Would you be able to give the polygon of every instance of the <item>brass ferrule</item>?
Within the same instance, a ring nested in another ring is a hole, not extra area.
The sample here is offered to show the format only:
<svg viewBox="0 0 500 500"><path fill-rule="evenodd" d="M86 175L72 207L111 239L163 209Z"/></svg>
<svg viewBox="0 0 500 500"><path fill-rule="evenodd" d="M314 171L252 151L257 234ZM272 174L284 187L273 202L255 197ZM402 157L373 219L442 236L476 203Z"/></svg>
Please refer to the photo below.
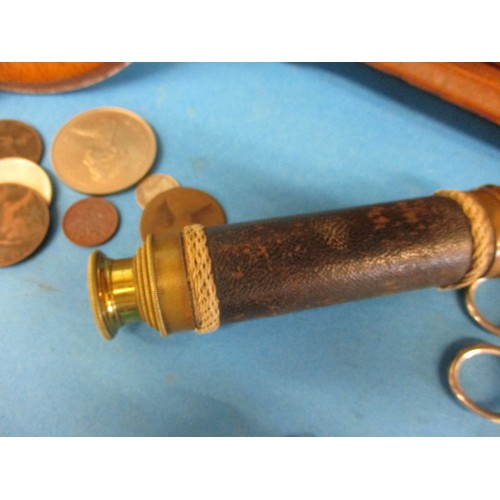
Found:
<svg viewBox="0 0 500 500"><path fill-rule="evenodd" d="M109 340L115 336L122 325L143 320L163 336L176 331L195 329L191 296L186 276L181 235L169 234L161 237L149 236L133 258L112 260L108 258L100 251L96 251L91 254L88 265L88 282L91 305L97 325L103 337Z"/></svg>
<svg viewBox="0 0 500 500"><path fill-rule="evenodd" d="M494 233L495 243L495 252L490 267L485 276L488 278L496 278L500 277L500 186L486 185L469 192L484 209L486 212Z"/></svg>

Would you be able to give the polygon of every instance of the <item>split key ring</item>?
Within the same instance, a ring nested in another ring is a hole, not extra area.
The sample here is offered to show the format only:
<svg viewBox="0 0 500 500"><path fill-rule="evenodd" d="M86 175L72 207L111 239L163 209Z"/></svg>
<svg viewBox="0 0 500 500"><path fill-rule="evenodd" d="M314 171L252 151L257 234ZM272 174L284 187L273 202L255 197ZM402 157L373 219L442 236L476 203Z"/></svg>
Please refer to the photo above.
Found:
<svg viewBox="0 0 500 500"><path fill-rule="evenodd" d="M459 375L460 369L463 363L474 356L487 354L500 357L500 346L488 344L477 344L460 350L453 360L449 368L448 375L448 379L452 392L459 401L469 409L479 415L496 423L500 423L500 412L496 412L485 408L474 402L465 392L459 380Z"/></svg>
<svg viewBox="0 0 500 500"><path fill-rule="evenodd" d="M459 380L459 374L463 363L467 360L479 355L491 355L500 357L500 346L482 343L463 348L457 353L450 366L448 372L448 379L450 387L454 395L462 404L475 413L495 423L500 423L500 413L487 409L473 401L465 392ZM486 278L481 278L467 288L465 296L465 302L466 308L473 320L486 330L495 335L500 336L500 327L488 320L480 311L475 300L475 294L480 285L489 280Z"/></svg>
<svg viewBox="0 0 500 500"><path fill-rule="evenodd" d="M476 281L469 286L466 291L465 296L465 302L467 310L471 317L481 326L486 330L495 335L500 336L500 327L491 322L480 312L475 300L475 296L476 292L480 285L488 281L488 278L481 278Z"/></svg>

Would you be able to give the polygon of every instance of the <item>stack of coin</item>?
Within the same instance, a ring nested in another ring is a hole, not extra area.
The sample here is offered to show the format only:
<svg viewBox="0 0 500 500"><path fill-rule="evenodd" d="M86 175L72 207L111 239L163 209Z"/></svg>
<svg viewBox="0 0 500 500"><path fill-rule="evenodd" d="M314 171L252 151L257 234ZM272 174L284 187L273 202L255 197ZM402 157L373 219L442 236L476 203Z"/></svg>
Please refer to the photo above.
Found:
<svg viewBox="0 0 500 500"><path fill-rule="evenodd" d="M5 183L0 185L0 267L5 267L20 262L28 257L41 245L47 233L50 220L48 205L41 195L34 190L19 184Z"/></svg>
<svg viewBox="0 0 500 500"><path fill-rule="evenodd" d="M10 183L23 185L36 191L43 197L49 205L52 198L52 184L48 175L42 167L32 161L25 158L18 157L0 158L0 183Z"/></svg>
<svg viewBox="0 0 500 500"><path fill-rule="evenodd" d="M50 222L49 206L52 198L52 185L49 177L43 168L36 163L40 161L43 148L41 138L35 129L28 125L15 120L0 120L0 267L10 266L27 258L40 246L47 234Z"/></svg>
<svg viewBox="0 0 500 500"><path fill-rule="evenodd" d="M143 210L140 227L141 237L166 232L178 232L187 225L197 223L208 226L224 224L226 220L223 209L211 195L197 189L179 186L178 181L169 175L156 174L143 178L153 165L157 150L156 137L150 125L142 118L129 110L113 107L102 107L79 113L60 128L52 145L51 156L55 172L66 185L77 191L93 196L79 201L68 208L63 219L63 230L69 240L80 246L95 246L103 243L112 237L118 228L119 220L118 211L112 203L96 196L119 192L136 184L142 179L136 190L136 201ZM46 172L38 165L43 151L43 142L34 128L17 120L0 120L0 267L24 259L41 244L49 226L49 206L52 196L52 185Z"/></svg>

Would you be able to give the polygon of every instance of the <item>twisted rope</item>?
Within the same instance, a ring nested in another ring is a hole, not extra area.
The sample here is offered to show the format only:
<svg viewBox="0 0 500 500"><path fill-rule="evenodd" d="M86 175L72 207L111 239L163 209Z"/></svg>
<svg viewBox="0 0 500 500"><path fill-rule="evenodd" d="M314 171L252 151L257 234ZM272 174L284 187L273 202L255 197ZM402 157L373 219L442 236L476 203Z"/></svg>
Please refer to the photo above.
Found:
<svg viewBox="0 0 500 500"><path fill-rule="evenodd" d="M443 287L444 290L463 288L470 285L486 274L490 267L495 249L495 237L492 225L483 207L477 202L473 196L467 193L453 190L440 190L434 194L452 199L460 205L470 224L473 243L473 251L471 259L471 266L467 272L458 283Z"/></svg>

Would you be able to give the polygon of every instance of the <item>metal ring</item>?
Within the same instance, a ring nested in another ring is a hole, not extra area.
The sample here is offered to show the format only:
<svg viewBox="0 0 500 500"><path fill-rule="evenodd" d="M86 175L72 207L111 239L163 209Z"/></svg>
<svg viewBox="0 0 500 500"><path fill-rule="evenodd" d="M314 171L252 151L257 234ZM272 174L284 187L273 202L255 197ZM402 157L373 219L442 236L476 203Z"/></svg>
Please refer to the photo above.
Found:
<svg viewBox="0 0 500 500"><path fill-rule="evenodd" d="M487 281L487 278L481 278L468 287L466 291L465 300L467 310L472 318L481 326L486 330L495 335L500 336L500 327L492 323L483 316L480 312L475 302L475 294L478 287L482 284Z"/></svg>
<svg viewBox="0 0 500 500"><path fill-rule="evenodd" d="M462 387L459 381L459 371L464 361L480 354L488 354L500 357L500 346L496 346L488 344L477 344L465 348L459 351L453 360L449 368L448 377L449 384L452 391L455 396L462 404L475 413L495 423L500 423L500 412L495 412L487 409L477 404L468 397Z"/></svg>

